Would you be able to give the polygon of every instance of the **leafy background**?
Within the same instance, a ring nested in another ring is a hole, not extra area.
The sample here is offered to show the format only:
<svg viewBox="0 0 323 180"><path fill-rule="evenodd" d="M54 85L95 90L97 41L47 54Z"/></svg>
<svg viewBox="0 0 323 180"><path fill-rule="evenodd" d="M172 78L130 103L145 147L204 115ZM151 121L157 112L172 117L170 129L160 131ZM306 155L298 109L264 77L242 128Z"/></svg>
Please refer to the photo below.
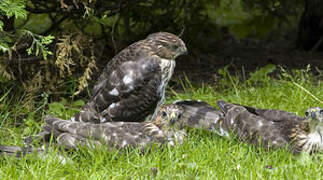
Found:
<svg viewBox="0 0 323 180"><path fill-rule="evenodd" d="M90 96L92 87L106 63L118 52L130 44L141 39L154 32L167 31L181 35L191 55L178 58L176 70L167 90L167 103L179 99L200 99L215 106L218 99L263 108L273 108L289 111L301 115L309 107L321 105L323 96L322 86L323 70L322 39L323 28L321 24L323 1L317 0L178 0L134 0L130 1L78 0L0 0L0 144L15 145L23 145L22 137L33 135L41 130L44 115L50 114L67 119L77 112ZM284 149L276 151L269 151L232 140L226 140L211 133L191 130L185 145L172 148L155 149L143 156L136 150L122 152L114 151L110 152L104 147L94 150L82 149L74 153L66 152L63 156L69 158L67 164L62 164L57 157L58 149L50 144L49 155L42 158L32 155L20 159L1 156L0 179L82 179L86 178L97 179L153 178L160 179L170 178L201 179L219 178L244 179L279 179L296 178L319 179L322 175L321 155L295 157Z"/></svg>
<svg viewBox="0 0 323 180"><path fill-rule="evenodd" d="M206 74L211 74L219 68L223 67L231 61L226 59L231 52L221 55L223 49L235 50L236 42L246 39L257 39L266 41L284 39L286 44L290 44L292 40L296 38L298 23L304 9L304 2L300 0L295 1L285 0L246 1L234 0L223 1L191 0L177 0L145 1L141 0L127 1L77 0L72 1L56 0L43 1L29 0L2 0L0 4L0 11L1 15L0 22L0 54L0 80L2 88L11 86L13 82L22 88L26 94L25 98L26 106L33 107L36 96L45 91L49 94L50 99L55 98L55 94L67 94L72 96L79 95L83 97L89 94L84 88L92 86L107 61L123 48L153 32L168 31L177 34L183 34L182 38L186 43L191 53L185 60L179 61L177 71L180 77L183 72L189 72L197 67ZM209 77L200 77L196 79L208 79ZM230 42L224 46L223 42ZM260 63L255 66L264 66ZM249 59L253 59L251 54Z"/></svg>

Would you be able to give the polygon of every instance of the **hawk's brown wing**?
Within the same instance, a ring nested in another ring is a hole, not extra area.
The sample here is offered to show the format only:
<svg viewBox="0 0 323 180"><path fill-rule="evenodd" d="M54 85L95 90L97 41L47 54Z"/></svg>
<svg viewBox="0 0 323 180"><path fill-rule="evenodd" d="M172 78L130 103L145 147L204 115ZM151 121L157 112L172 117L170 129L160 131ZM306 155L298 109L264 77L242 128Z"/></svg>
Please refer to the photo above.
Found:
<svg viewBox="0 0 323 180"><path fill-rule="evenodd" d="M240 105L241 106L245 107L248 111L264 118L270 121L278 122L285 121L296 121L300 122L305 120L305 118L296 115L296 114L289 112L279 110L271 109L263 109Z"/></svg>
<svg viewBox="0 0 323 180"><path fill-rule="evenodd" d="M248 142L252 143L256 145L261 145L267 147L282 147L288 145L290 141L289 137L282 131L282 126L281 122L284 122L284 117L287 116L287 119L293 119L293 115L290 116L284 112L278 111L280 112L270 111L264 111L267 113L261 113L257 114L254 108L249 107L245 107L240 105L228 103L224 101L218 101L218 105L225 115L224 122L225 127L231 132L236 135L239 140ZM273 118L270 117L274 114Z"/></svg>
<svg viewBox="0 0 323 180"><path fill-rule="evenodd" d="M91 98L83 108L81 112L74 117L76 121L91 122L110 121L108 120L117 121L143 121L145 117L152 113L156 107L161 95L158 92L158 88L161 82L161 72L157 57L144 57L146 58L141 58L131 61L127 61L123 63L115 69L110 69L107 67L106 71L108 71L103 79L101 76L101 81L95 86L93 94Z"/></svg>
<svg viewBox="0 0 323 180"><path fill-rule="evenodd" d="M144 147L154 142L163 142L168 140L164 136L156 135L160 132L159 128L151 124L131 122L110 122L98 124L85 123L81 122L75 122L64 120L46 115L45 119L46 123L45 130L52 133L59 145L63 146L67 149L75 149L79 146L87 146L91 147L103 144L109 147L122 148L131 146L134 147ZM150 131L147 131L147 126L149 126Z"/></svg>

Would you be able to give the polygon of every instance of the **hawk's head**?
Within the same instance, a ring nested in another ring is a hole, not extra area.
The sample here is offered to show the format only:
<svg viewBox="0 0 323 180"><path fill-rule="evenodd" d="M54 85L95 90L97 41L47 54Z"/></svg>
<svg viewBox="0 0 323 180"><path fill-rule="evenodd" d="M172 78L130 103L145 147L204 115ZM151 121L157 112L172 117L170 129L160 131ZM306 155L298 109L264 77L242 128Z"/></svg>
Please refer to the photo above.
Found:
<svg viewBox="0 0 323 180"><path fill-rule="evenodd" d="M312 107L314 108L309 108L305 113L305 118L309 121L313 128L314 125L315 126L322 126L323 129L323 109L319 107Z"/></svg>
<svg viewBox="0 0 323 180"><path fill-rule="evenodd" d="M166 32L157 32L159 33L154 33L149 35L146 39L153 48L156 54L160 57L164 59L169 59L173 60L178 56L183 54L187 54L187 49L183 41L177 36L173 34Z"/></svg>
<svg viewBox="0 0 323 180"><path fill-rule="evenodd" d="M305 115L306 119L309 119L311 121L323 122L323 109L319 107L315 107L307 109L307 112L306 110Z"/></svg>
<svg viewBox="0 0 323 180"><path fill-rule="evenodd" d="M152 120L152 123L159 127L160 129L168 131L171 130L177 130L182 129L182 124L181 117L184 111L183 107L173 104L168 104L170 105L165 105L161 106L155 119Z"/></svg>
<svg viewBox="0 0 323 180"><path fill-rule="evenodd" d="M310 153L317 151L322 151L323 149L323 136L322 138L323 130L323 109L318 107L313 107L315 108L309 108L305 113L305 117L307 121L304 121L306 128L302 128L302 130L304 129L305 130L305 134L301 133L293 133L297 136L295 137L296 141L294 140L296 145L296 152L303 151ZM308 128L307 124L308 126L309 124L309 130Z"/></svg>

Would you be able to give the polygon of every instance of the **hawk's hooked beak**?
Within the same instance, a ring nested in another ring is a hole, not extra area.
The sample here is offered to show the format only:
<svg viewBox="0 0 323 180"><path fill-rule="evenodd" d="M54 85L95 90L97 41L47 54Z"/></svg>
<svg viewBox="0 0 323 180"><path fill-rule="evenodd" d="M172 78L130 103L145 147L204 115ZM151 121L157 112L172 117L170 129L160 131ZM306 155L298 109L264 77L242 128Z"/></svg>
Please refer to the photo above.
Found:
<svg viewBox="0 0 323 180"><path fill-rule="evenodd" d="M316 115L317 109L313 108L309 110L304 114L309 117L309 115L312 119L316 119Z"/></svg>
<svg viewBox="0 0 323 180"><path fill-rule="evenodd" d="M182 54L184 55L188 55L188 50L186 48L186 51Z"/></svg>
<svg viewBox="0 0 323 180"><path fill-rule="evenodd" d="M185 44L183 44L183 46L179 49L177 50L179 50L181 55L188 55L188 50Z"/></svg>
<svg viewBox="0 0 323 180"><path fill-rule="evenodd" d="M316 113L315 112L311 112L311 116L314 120L316 117Z"/></svg>
<svg viewBox="0 0 323 180"><path fill-rule="evenodd" d="M176 113L172 112L170 115L170 123L172 126L175 122L177 117L176 118Z"/></svg>

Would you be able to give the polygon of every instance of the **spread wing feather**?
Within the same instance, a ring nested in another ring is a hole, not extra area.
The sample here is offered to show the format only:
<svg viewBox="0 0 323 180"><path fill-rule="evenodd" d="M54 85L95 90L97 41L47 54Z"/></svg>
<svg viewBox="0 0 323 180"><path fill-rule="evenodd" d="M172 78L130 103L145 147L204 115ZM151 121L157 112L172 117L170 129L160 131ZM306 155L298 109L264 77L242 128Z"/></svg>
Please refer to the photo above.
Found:
<svg viewBox="0 0 323 180"><path fill-rule="evenodd" d="M256 113L257 109L243 106L235 104L228 103L224 101L218 101L218 105L225 115L224 122L226 129L236 135L239 140L251 143L257 145L261 145L267 147L272 147L276 148L285 146L289 144L289 138L282 131L282 125L278 122L282 121L286 113L281 113L282 117L279 116L279 112L271 111L258 111L260 115ZM274 112L275 118L271 119L271 115ZM281 121L275 121L279 119Z"/></svg>
<svg viewBox="0 0 323 180"><path fill-rule="evenodd" d="M78 146L89 146L105 144L109 147L123 148L128 146L137 147L139 146L143 148L147 145L153 142L160 142L167 139L154 137L154 136L145 130L145 125L141 123L131 122L110 122L98 124L85 123L81 122L76 122L68 121L53 117L47 115L45 118L46 123L45 130L51 132L54 136L58 144L62 146L67 149L77 149ZM159 129L156 126L150 128L153 128ZM149 125L153 126L152 124Z"/></svg>
<svg viewBox="0 0 323 180"><path fill-rule="evenodd" d="M305 118L296 115L296 114L284 111L272 109L261 109L247 106L243 106L245 108L251 113L255 113L254 114L262 117L270 121L276 122L287 121L298 121L300 122L305 120ZM243 105L239 105L241 106Z"/></svg>
<svg viewBox="0 0 323 180"><path fill-rule="evenodd" d="M193 128L209 130L210 131L215 132L222 136L223 135L228 135L226 131L222 128L222 123L224 115L222 112L216 109L207 103L202 101L188 100L179 100L181 101L177 101L173 102L174 104L182 106L184 108L184 112L182 116L182 122L183 120L185 126Z"/></svg>

